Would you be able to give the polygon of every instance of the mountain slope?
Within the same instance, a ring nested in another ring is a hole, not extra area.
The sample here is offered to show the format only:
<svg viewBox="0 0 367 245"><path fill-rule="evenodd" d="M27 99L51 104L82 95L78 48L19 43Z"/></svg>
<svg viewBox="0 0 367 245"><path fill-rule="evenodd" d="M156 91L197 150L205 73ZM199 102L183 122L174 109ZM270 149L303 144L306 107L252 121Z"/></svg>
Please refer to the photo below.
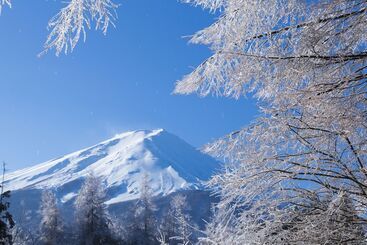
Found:
<svg viewBox="0 0 367 245"><path fill-rule="evenodd" d="M139 197L140 183L144 175L148 174L151 186L156 196L165 196L179 190L193 190L202 188L202 182L206 180L219 168L219 164L212 158L200 152L179 138L161 129L149 131L145 130L127 132L93 146L41 164L10 173L5 176L5 186L13 191L20 190L53 188L61 201L65 203L72 200L77 193L85 177L91 172L102 179L107 188L107 204L113 204L135 199Z"/></svg>

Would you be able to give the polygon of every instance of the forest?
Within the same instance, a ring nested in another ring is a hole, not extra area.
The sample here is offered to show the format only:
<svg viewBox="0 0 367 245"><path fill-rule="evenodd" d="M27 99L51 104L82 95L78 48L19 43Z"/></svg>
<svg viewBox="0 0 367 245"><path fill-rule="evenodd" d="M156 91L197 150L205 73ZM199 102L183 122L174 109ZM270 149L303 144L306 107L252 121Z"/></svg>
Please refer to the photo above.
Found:
<svg viewBox="0 0 367 245"><path fill-rule="evenodd" d="M128 215L125 215L121 212L120 216L115 216L109 213L105 201L105 190L101 179L91 173L85 180L73 204L73 217L70 222L64 217L58 206L58 202L56 197L52 190L43 190L39 213L41 218L39 226L29 225L29 220L34 219L30 214L24 213L18 223L14 223L11 215L7 210L7 205L4 209L5 213L2 229L3 243L8 244L119 244L192 244L197 240L199 228L192 220L188 212L190 207L184 194L179 194L173 197L163 215L159 216L156 214L158 209L154 201L153 194L148 182L149 176L146 174L141 184L141 194L139 199L134 201L133 205L129 208ZM4 197L9 198L8 194L4 193ZM8 222L9 226L4 222Z"/></svg>

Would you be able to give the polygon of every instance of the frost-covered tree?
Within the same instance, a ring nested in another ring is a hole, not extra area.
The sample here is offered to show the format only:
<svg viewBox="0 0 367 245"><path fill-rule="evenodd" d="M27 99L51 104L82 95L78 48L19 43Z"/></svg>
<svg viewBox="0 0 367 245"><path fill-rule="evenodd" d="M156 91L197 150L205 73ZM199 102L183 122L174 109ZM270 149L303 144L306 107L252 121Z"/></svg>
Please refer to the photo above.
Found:
<svg viewBox="0 0 367 245"><path fill-rule="evenodd" d="M315 195L313 200L306 202L301 206L293 206L287 209L287 213L282 212L281 207L275 208L268 214L274 217L270 220L264 221L260 230L256 232L257 236L252 241L259 244L365 244L364 225L354 222L356 214L352 200L346 194L342 192L332 197L328 196L320 199Z"/></svg>
<svg viewBox="0 0 367 245"><path fill-rule="evenodd" d="M195 226L192 222L191 218L189 214L187 214L187 205L188 205L185 199L185 197L177 197L177 201L176 199L172 200L174 201L175 213L177 214L176 219L177 234L173 237L171 237L171 240L175 240L179 243L177 244L185 245L194 244L193 233L193 229Z"/></svg>
<svg viewBox="0 0 367 245"><path fill-rule="evenodd" d="M315 231L321 239L321 243L326 244L347 243L352 244L362 244L367 242L365 234L366 230L364 225L361 225L357 222L353 222L359 220L355 211L353 200L351 200L348 194L344 192L340 192L329 204L325 214L323 218L326 222L320 224L319 229ZM328 230L325 232L322 230L326 228Z"/></svg>
<svg viewBox="0 0 367 245"><path fill-rule="evenodd" d="M150 185L150 180L148 174L144 174L142 181L141 179L140 192L140 197L137 201L135 207L135 238L138 244L151 244L155 242L157 228L156 227L156 221L154 212L156 211L156 206L153 200L153 191Z"/></svg>
<svg viewBox="0 0 367 245"><path fill-rule="evenodd" d="M168 225L172 227L167 227L168 233L167 231L167 236L171 244L182 244L184 245L193 244L193 229L194 225L191 222L191 218L188 212L190 208L186 200L186 197L181 194L173 197L170 203L170 208L168 212L169 220L171 220L171 224Z"/></svg>
<svg viewBox="0 0 367 245"><path fill-rule="evenodd" d="M367 59L367 2L363 0L322 0L318 1L278 0L263 1L259 0L189 0L185 1L222 13L219 19L210 26L194 35L191 42L209 45L213 54L191 73L178 82L175 91L181 94L197 93L202 96L211 94L237 98L251 93L259 102L261 115L252 125L229 135L208 146L206 151L225 160L227 166L223 173L213 178L211 182L213 188L221 197L221 201L217 206L217 216L209 227L207 242L212 241L223 244L228 244L223 234L233 240L231 244L256 243L264 223L287 216L289 210L302 206L315 196L321 199L327 195L332 196L339 191L347 194L355 207L356 217L348 222L366 225L367 195L367 113L366 99ZM349 238L353 240L355 234L351 233Z"/></svg>
<svg viewBox="0 0 367 245"><path fill-rule="evenodd" d="M105 203L104 205L105 197L105 192L101 179L91 174L86 178L84 183L81 188L75 201L75 214L77 227L78 237L79 242L86 245L93 244L113 244L114 240L112 235L110 234L109 225L109 219Z"/></svg>
<svg viewBox="0 0 367 245"><path fill-rule="evenodd" d="M23 199L19 204L18 209L18 213L16 223L14 227L11 230L14 245L22 245L35 244L39 242L39 233L35 231L34 227L38 226L38 222L37 225L32 221L34 221L32 213L27 207Z"/></svg>
<svg viewBox="0 0 367 245"><path fill-rule="evenodd" d="M63 231L63 225L58 207L57 206L57 201L55 195L52 191L48 190L44 190L42 194L41 204L40 209L41 218L40 229L40 240L42 244L52 245L53 244L58 244L62 241Z"/></svg>
<svg viewBox="0 0 367 245"><path fill-rule="evenodd" d="M159 243L166 244L164 243L169 244L170 240L172 241L173 240L169 238L175 237L175 229L176 231L175 222L175 216L174 218L171 208L164 210L164 212L160 221L157 241L158 239Z"/></svg>
<svg viewBox="0 0 367 245"><path fill-rule="evenodd" d="M288 225L291 232L287 232L287 236L284 236L284 240L290 242L294 241L301 242L306 242L314 244L365 244L366 240L364 227L365 226L353 221L358 220L353 203L346 193L342 192L334 197L323 206L315 205L312 210L303 208L306 214L300 215L298 217L299 222L290 222Z"/></svg>

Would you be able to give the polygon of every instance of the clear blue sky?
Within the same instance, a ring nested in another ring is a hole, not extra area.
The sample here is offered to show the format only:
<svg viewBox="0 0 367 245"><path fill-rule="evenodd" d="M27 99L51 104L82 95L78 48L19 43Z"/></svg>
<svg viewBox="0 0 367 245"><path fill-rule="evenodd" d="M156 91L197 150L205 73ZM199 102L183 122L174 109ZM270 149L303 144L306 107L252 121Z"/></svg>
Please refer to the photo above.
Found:
<svg viewBox="0 0 367 245"><path fill-rule="evenodd" d="M86 44L80 43L72 55L57 57L52 53L40 58L36 58L47 35L46 23L62 6L62 1L35 0L29 1L14 0L12 10L5 9L0 17L0 139L0 160L6 161L9 169L13 170L45 161L94 144L126 130L164 128L198 147L205 143L250 123L257 113L255 103L248 99L237 100L213 97L199 98L195 95L185 96L172 95L174 83L211 53L206 46L189 45L183 36L190 35L211 23L216 17L201 9L173 0L123 0L118 11L119 18L116 29L110 29L108 36L93 31L88 33Z"/></svg>

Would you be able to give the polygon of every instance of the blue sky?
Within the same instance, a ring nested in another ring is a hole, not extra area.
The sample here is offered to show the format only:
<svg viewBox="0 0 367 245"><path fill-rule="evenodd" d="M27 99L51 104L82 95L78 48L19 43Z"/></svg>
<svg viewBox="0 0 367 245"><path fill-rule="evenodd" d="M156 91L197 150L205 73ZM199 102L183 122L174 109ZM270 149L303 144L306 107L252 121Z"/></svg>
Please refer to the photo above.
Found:
<svg viewBox="0 0 367 245"><path fill-rule="evenodd" d="M13 170L45 161L92 145L126 130L164 128L197 147L203 144L250 123L257 113L254 101L247 99L238 100L214 97L199 98L195 95L185 96L172 95L175 82L190 71L211 53L207 47L189 44L183 36L189 35L209 25L216 17L206 11L172 0L122 0L118 13L117 29L110 29L108 36L92 31L88 32L86 44L80 43L71 55L57 57L52 53L40 58L37 56L47 35L46 23L62 6L62 1L33 0L29 1L14 0L12 10L5 9L0 17L0 68L0 160L6 161L9 169Z"/></svg>

